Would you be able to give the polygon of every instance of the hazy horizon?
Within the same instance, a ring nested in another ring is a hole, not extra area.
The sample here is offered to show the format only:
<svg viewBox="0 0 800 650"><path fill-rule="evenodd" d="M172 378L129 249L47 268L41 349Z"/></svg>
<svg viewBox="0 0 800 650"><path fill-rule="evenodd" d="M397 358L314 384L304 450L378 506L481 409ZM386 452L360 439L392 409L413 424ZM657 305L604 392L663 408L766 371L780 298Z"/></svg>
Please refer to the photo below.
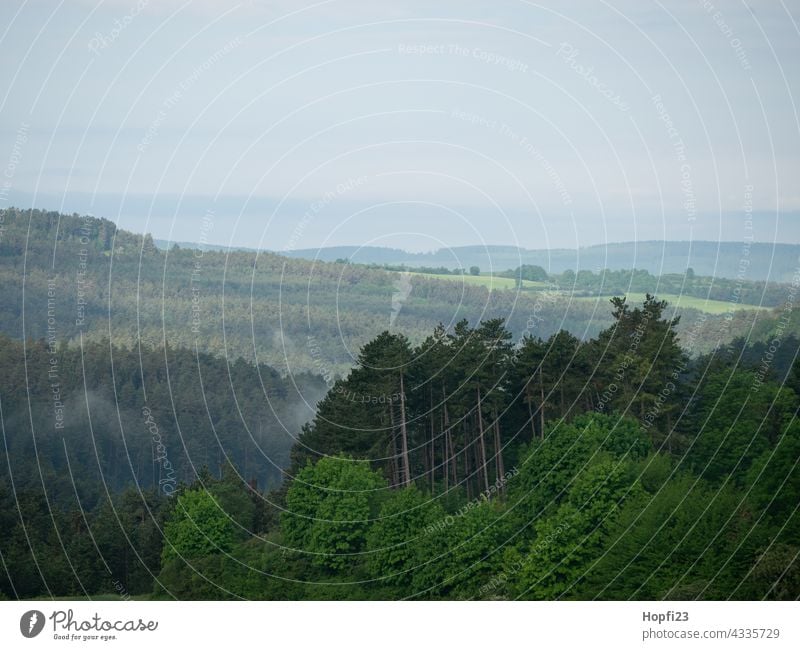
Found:
<svg viewBox="0 0 800 650"><path fill-rule="evenodd" d="M612 3L407 3L390 7L345 1L308 4L269 2L79 0L54 6L42 0L11 0L0 7L6 24L0 76L6 89L0 104L0 204L105 216L124 228L174 240L198 240L203 222L214 222L208 241L281 250L351 244L400 247L412 251L482 243L538 248L580 247L611 241L667 240L800 241L799 149L800 123L794 100L800 85L800 45L795 8L762 1L719 8L708 2L684 0L666 6L622 0Z"/></svg>
<svg viewBox="0 0 800 650"><path fill-rule="evenodd" d="M570 223L559 223L560 214L552 218L557 223L547 239L521 238L511 241L486 235L486 239L470 238L470 231L454 232L437 245L428 245L430 240L424 233L390 232L370 243L349 232L325 239L309 237L303 227L303 214L298 210L296 218L271 221L269 227L270 238L262 239L264 218L261 206L276 204L276 200L264 198L254 201L246 213L225 212L233 198L222 197L214 201L202 196L157 198L141 196L96 196L93 202L84 195L71 196L66 201L54 196L40 196L32 206L31 195L11 191L8 207L29 208L110 219L120 228L139 233L147 233L160 240L241 248L258 248L275 252L354 246L373 246L400 249L410 253L421 253L466 246L514 246L526 249L574 249L608 244L655 241L674 242L712 242L741 243L746 242L800 244L800 210L779 214L753 211L749 216L753 228L742 229L741 215L732 212L728 221L714 221L715 215L698 215L698 221L686 235L664 232L662 238L655 232L648 231L637 238L620 231L605 238L592 238L576 232ZM364 210L365 205L342 201L329 209L324 222L333 228L349 215ZM401 212L405 206L383 206L385 212ZM170 214L166 208L181 203L180 214ZM213 219L208 220L208 206L214 206ZM140 208L147 204L150 214ZM302 245L288 246L295 242Z"/></svg>

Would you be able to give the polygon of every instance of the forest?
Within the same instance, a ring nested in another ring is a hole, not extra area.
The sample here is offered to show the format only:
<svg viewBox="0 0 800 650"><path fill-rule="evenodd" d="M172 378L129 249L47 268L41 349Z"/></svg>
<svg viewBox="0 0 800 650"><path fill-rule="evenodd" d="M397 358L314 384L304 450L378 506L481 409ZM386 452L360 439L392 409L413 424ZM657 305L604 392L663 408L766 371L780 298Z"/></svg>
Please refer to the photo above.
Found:
<svg viewBox="0 0 800 650"><path fill-rule="evenodd" d="M127 232L106 219L14 208L2 210L3 230L0 240L0 332L16 339L52 337L73 347L87 341L109 341L122 348L174 346L270 366L283 375L308 372L331 378L344 376L353 366L358 350L387 328L404 334L416 346L441 322L451 327L464 318L503 318L516 343L526 335L547 338L562 329L585 341L613 322L605 299L573 300L582 286L562 280L557 291L491 290L450 277L441 280L414 274L407 291L402 289L403 276L391 271L354 264L307 261L267 252L206 250L202 247L158 249L150 235ZM766 294L762 284L744 279L721 291L732 308L725 314L706 314L693 309L672 310L682 317L678 332L692 339L692 354L708 352L733 339L772 326L773 313L738 309L744 301L733 292L745 293L758 304L779 304L789 285L770 284ZM625 290L627 280L614 275L602 286ZM683 281L701 294L709 280L698 278Z"/></svg>
<svg viewBox="0 0 800 650"><path fill-rule="evenodd" d="M649 295L641 305L611 299L611 325L583 341L563 329L547 337L526 336L517 342L501 318L436 326L416 345L401 333L385 330L360 348L354 369L330 385L306 424L299 428L279 486L268 487L243 472L244 453L228 453L236 439L204 440L186 455L192 468L166 490L158 473L145 485L127 461L131 484L113 491L103 483L114 462L98 472L99 444L59 432L38 452L39 437L12 427L6 412L25 420L25 390L10 375L1 391L5 439L17 444L1 482L0 591L7 598L80 597L218 599L797 599L800 595L800 504L799 341L782 319L774 323L769 339L738 339L708 354L690 356L668 304ZM138 408L144 392L159 423L175 416L156 396L170 381L159 374L163 351L144 351L143 377L130 362L124 377L112 374L108 390L127 395L126 408ZM45 344L3 341L5 368L47 367ZM195 414L179 427L187 441L204 418L188 384L174 405ZM73 354L59 349L64 378L80 359L120 352L107 344ZM209 408L235 419L224 376L202 393L220 400ZM68 480L86 463L104 486L93 491ZM256 367L239 361L227 371L243 379L236 391L250 382ZM108 445L132 417L109 417ZM197 366L226 373L209 357ZM188 364L195 351L168 352ZM153 440L146 415L138 434ZM42 408L55 427L58 421L50 404ZM274 391L285 389L284 379L272 375ZM164 443L169 454L178 453L173 437ZM250 394L256 409L259 389Z"/></svg>

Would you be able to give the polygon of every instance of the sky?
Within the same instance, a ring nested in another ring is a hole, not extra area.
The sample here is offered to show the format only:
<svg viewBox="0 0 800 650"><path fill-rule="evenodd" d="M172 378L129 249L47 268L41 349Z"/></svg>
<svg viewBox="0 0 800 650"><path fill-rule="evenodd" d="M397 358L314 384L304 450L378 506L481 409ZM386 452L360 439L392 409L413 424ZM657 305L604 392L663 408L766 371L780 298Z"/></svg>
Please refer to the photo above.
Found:
<svg viewBox="0 0 800 650"><path fill-rule="evenodd" d="M800 4L796 1L647 0L530 2L521 0L368 1L76 0L2 0L0 10L0 207L32 207L109 218L127 230L152 232L158 238L282 250L337 245L391 246L419 251L463 245L498 244L537 248L573 248L611 241L700 240L800 242L800 27Z"/></svg>

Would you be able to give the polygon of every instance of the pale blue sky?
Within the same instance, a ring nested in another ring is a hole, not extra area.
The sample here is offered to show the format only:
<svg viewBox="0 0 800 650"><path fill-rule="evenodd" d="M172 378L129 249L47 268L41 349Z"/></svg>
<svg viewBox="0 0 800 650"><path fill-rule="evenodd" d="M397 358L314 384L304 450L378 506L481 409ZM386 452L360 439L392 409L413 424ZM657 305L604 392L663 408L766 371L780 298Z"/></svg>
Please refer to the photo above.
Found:
<svg viewBox="0 0 800 650"><path fill-rule="evenodd" d="M392 245L417 250L468 244L518 244L529 248L584 246L608 240L701 239L800 241L800 130L796 100L800 87L800 9L797 2L620 1L496 2L243 2L160 0L3 1L0 5L0 208L10 204L92 213L167 239L211 241L276 249L348 244ZM201 217L213 210L213 230L202 231Z"/></svg>

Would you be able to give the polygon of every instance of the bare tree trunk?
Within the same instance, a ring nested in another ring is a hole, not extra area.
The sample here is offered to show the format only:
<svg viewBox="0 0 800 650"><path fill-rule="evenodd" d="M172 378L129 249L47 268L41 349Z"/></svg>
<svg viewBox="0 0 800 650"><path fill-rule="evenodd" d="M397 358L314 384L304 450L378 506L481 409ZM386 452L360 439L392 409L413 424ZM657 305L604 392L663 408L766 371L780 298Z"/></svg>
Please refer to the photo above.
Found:
<svg viewBox="0 0 800 650"><path fill-rule="evenodd" d="M431 494L433 494L435 487L435 440L436 436L435 425L435 421L434 402L432 384L430 390L430 419L431 435L429 449L430 482Z"/></svg>
<svg viewBox="0 0 800 650"><path fill-rule="evenodd" d="M406 423L404 386L402 371L400 374L400 391L401 413L401 432L402 458L405 472L404 481L404 486L409 486L411 482L411 473L410 469Z"/></svg>
<svg viewBox="0 0 800 650"><path fill-rule="evenodd" d="M527 404L527 408L529 416L529 421L531 426L532 434L532 441L536 439L536 425L534 416L532 408L532 403L533 399L530 390L530 379L526 385L525 397Z"/></svg>
<svg viewBox="0 0 800 650"><path fill-rule="evenodd" d="M452 479L454 485L458 483L458 467L454 443L454 438L450 429L447 430L447 443L449 446L449 455L451 467Z"/></svg>
<svg viewBox="0 0 800 650"><path fill-rule="evenodd" d="M390 402L389 407L391 434L391 460L392 482L391 487L396 488L400 483L399 471L398 464L398 457L394 411L394 405Z"/></svg>
<svg viewBox="0 0 800 650"><path fill-rule="evenodd" d="M451 468L450 473L452 476L453 484L456 485L458 481L457 460L455 452L446 399L445 391L443 385L443 411L445 434L446 455L444 459L445 463L449 462Z"/></svg>
<svg viewBox="0 0 800 650"><path fill-rule="evenodd" d="M539 373L540 395L539 411L540 425L540 438L544 441L545 423L545 417L544 413L545 409L545 402L543 382L543 374L541 369Z"/></svg>
<svg viewBox="0 0 800 650"><path fill-rule="evenodd" d="M449 488L449 473L450 461L448 453L448 447L449 435L448 424L446 417L446 405L441 413L442 442L442 456L443 466L442 468L444 480L444 489L446 492Z"/></svg>
<svg viewBox="0 0 800 650"><path fill-rule="evenodd" d="M482 491L481 482L481 467L482 469L480 454L479 444L476 440L472 446L473 459L475 471L474 472L474 480L475 482L474 487L477 499Z"/></svg>
<svg viewBox="0 0 800 650"><path fill-rule="evenodd" d="M432 469L432 465L430 462L430 455L428 447L431 445L431 442L426 438L421 450L423 458L423 480L428 482ZM426 428L427 430L427 425L423 424L423 431L427 436ZM431 439L433 434L431 432Z"/></svg>
<svg viewBox="0 0 800 650"><path fill-rule="evenodd" d="M499 418L496 407L493 411L494 423L493 422L494 433L494 442L496 457L495 455L496 471L496 481L501 481L501 479L505 474L502 450L499 422ZM502 487L502 482L500 484Z"/></svg>
<svg viewBox="0 0 800 650"><path fill-rule="evenodd" d="M464 461L464 472L465 482L467 489L467 495L468 501L472 496L472 491L469 456L473 450L470 444L466 422L466 418L464 418L462 427L464 436L464 445L463 449Z"/></svg>
<svg viewBox="0 0 800 650"><path fill-rule="evenodd" d="M480 461L483 474L485 489L489 491L488 470L487 465L485 445L482 412L480 387L477 390L477 413L479 437L479 443Z"/></svg>

